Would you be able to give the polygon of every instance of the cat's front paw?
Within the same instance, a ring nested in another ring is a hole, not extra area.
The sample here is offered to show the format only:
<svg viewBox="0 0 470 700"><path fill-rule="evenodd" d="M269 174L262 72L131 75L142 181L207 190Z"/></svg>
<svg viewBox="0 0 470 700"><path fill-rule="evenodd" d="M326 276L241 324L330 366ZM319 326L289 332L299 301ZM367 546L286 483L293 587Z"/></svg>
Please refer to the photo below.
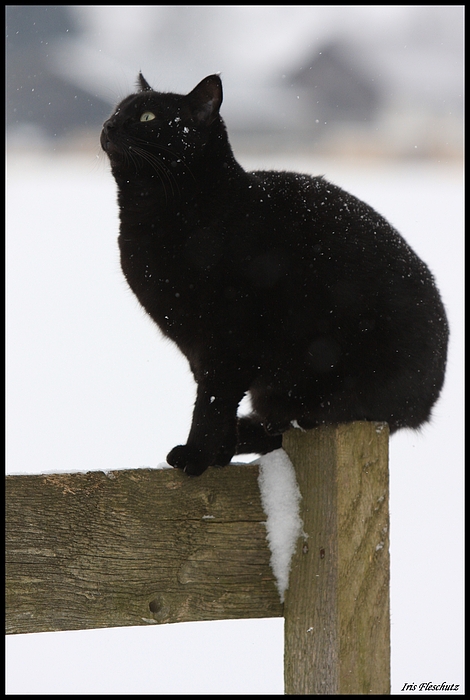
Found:
<svg viewBox="0 0 470 700"><path fill-rule="evenodd" d="M166 459L169 464L174 467L180 469L189 475L198 476L204 472L209 465L203 458L201 451L196 448L186 445L179 445L171 450Z"/></svg>

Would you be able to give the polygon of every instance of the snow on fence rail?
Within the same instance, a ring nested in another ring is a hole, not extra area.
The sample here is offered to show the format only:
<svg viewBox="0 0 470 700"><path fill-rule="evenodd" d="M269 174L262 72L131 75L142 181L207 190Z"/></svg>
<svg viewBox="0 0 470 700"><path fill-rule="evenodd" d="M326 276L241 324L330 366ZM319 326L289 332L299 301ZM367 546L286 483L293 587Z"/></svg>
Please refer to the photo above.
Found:
<svg viewBox="0 0 470 700"><path fill-rule="evenodd" d="M270 566L271 553L266 538L266 516L261 503L257 465L233 465L225 469L209 469L199 478L190 478L176 470L139 469L108 472L11 476L6 477L7 547L6 558L7 634L205 620L285 616L285 694L390 694L389 548L388 529L388 430L385 424L360 422L335 426L325 426L305 433L295 429L284 435L283 447L293 462L301 495L299 514L303 525L291 563L289 586L281 605L277 583Z"/></svg>

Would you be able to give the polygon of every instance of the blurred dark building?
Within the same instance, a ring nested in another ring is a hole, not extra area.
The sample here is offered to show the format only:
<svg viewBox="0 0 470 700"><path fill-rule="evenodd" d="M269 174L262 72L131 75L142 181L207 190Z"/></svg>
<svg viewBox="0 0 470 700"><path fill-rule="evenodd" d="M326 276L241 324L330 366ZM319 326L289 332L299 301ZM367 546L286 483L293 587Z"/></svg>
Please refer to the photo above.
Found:
<svg viewBox="0 0 470 700"><path fill-rule="evenodd" d="M336 41L329 43L307 59L302 67L290 76L290 83L302 93L303 103L313 119L324 122L370 122L376 120L381 104L381 92L379 87L372 79L365 68L361 67L357 60L358 52L357 47L350 46L348 42Z"/></svg>
<svg viewBox="0 0 470 700"><path fill-rule="evenodd" d="M110 105L95 95L67 81L56 72L54 62L54 48L59 44L75 38L80 32L74 17L67 6L6 6L6 117L8 130L33 126L46 136L68 137L74 130L98 127L109 114Z"/></svg>

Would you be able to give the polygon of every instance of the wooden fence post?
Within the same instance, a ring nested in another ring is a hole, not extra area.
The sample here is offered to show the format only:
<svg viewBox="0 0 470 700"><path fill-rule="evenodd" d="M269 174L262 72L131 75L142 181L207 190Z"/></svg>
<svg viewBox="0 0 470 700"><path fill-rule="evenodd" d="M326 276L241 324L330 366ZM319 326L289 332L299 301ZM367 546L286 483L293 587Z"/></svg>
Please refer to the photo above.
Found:
<svg viewBox="0 0 470 700"><path fill-rule="evenodd" d="M311 694L328 695L351 694L390 694L389 549L388 476L388 428L385 424L358 422L336 426L325 426L302 434L298 429L285 434L283 445L293 463L302 497L301 508L305 536L300 539L293 560L284 608L285 624L285 694Z"/></svg>

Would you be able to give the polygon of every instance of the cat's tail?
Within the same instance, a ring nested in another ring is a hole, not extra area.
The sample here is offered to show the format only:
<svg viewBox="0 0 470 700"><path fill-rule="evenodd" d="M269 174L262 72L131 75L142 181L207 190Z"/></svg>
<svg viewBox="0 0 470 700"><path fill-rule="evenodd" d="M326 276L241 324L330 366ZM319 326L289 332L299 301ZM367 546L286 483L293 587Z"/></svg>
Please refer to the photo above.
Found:
<svg viewBox="0 0 470 700"><path fill-rule="evenodd" d="M250 453L259 454L265 454L282 447L282 435L269 435L266 431L257 414L252 414L238 418L237 423L237 433L238 437L236 450L235 454L246 454Z"/></svg>

